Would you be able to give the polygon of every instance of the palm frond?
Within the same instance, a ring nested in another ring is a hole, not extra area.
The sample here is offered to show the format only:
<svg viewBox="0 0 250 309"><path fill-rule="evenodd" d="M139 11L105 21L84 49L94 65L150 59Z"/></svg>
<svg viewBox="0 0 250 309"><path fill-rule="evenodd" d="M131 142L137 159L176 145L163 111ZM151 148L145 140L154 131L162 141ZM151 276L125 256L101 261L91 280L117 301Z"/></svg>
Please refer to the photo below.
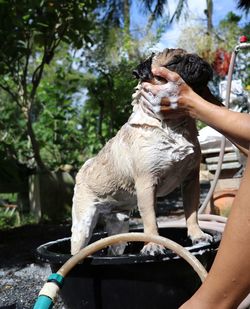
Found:
<svg viewBox="0 0 250 309"><path fill-rule="evenodd" d="M242 10L247 14L249 13L250 9L250 1L248 0L237 0L237 5L238 3L237 7Z"/></svg>
<svg viewBox="0 0 250 309"><path fill-rule="evenodd" d="M179 1L175 10L175 11L170 20L170 24L171 23L175 20L179 21L181 16L187 12L188 6L188 1L186 0L179 0Z"/></svg>

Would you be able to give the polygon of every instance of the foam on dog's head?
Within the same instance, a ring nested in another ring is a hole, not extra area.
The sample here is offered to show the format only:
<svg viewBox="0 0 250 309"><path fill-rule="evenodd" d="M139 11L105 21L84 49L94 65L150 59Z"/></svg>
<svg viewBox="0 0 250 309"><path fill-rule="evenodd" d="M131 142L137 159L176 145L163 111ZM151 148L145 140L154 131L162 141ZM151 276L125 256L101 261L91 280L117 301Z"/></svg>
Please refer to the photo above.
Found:
<svg viewBox="0 0 250 309"><path fill-rule="evenodd" d="M190 85L197 93L201 93L207 85L208 81L212 79L213 73L211 66L207 62L201 58L196 54L188 54L185 50L181 49L166 49L161 52L153 54L139 65L137 67L133 72L136 78L140 79L142 81L146 81L154 83L162 83L161 79L154 78L151 71L152 67L165 67L170 70L178 73L188 85Z"/></svg>

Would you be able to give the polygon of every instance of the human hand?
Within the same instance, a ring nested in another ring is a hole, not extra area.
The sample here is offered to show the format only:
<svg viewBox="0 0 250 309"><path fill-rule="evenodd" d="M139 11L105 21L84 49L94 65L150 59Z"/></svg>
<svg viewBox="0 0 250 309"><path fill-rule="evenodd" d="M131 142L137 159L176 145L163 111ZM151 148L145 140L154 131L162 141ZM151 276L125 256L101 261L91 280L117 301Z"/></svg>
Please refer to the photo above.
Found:
<svg viewBox="0 0 250 309"><path fill-rule="evenodd" d="M162 112L170 112L176 109L175 113L179 113L186 114L186 107L183 103L181 99L191 89L178 74L167 69L163 67L160 68L153 68L152 73L156 76L160 77L166 81L165 83L156 85L146 82L142 83L142 92L143 99L145 104L151 108L155 113Z"/></svg>

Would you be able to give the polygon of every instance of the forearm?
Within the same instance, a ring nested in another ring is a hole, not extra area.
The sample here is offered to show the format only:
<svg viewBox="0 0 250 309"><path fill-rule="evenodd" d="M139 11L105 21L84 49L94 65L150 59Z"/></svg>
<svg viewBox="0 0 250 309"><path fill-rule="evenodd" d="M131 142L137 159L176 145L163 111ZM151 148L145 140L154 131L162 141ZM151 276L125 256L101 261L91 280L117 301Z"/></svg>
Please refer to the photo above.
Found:
<svg viewBox="0 0 250 309"><path fill-rule="evenodd" d="M249 205L250 195L249 187L250 179L250 159L248 159L247 167L237 195L234 201L232 209L230 214L219 250L213 265L204 283L194 296L186 303L180 309L191 309L195 308L206 309L214 308L227 309L237 308L240 303L250 291L250 276L249 272L250 268L250 248L249 244L250 226L250 203Z"/></svg>
<svg viewBox="0 0 250 309"><path fill-rule="evenodd" d="M238 144L243 147L247 149L249 148L250 138L250 114L242 114L235 112L229 110L224 107L217 106L210 103L203 99L192 91L188 91L190 92L179 98L179 103L180 107L185 104L185 108L191 116L202 121L206 123L210 126L214 128L227 137L233 142Z"/></svg>

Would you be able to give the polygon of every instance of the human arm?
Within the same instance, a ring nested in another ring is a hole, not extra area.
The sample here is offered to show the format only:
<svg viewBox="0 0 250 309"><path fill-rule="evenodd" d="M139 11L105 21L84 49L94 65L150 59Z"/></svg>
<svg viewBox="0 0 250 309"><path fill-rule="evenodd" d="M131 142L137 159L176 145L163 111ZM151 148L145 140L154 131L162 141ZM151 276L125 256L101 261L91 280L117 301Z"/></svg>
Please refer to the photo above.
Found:
<svg viewBox="0 0 250 309"><path fill-rule="evenodd" d="M250 291L250 248L249 244L250 240L250 192L249 188L250 182L250 156L247 162L247 166L239 189L233 204L232 208L217 255L210 271L205 281L192 298L180 307L180 309L209 309L213 308L228 309L236 308ZM191 117L199 119L205 122L248 150L250 141L250 116L246 114L242 114L230 111L223 107L217 106L210 103L192 91L192 89L182 81L178 81L178 86L179 90L176 94L177 110L182 110ZM160 106L163 113L174 112L170 105L169 99L163 96L164 85L152 85L147 83L143 85L146 90L146 101L150 91L155 97L160 90L161 94ZM176 74L165 69L160 69L153 72L173 82L177 81L180 77ZM155 99L154 103L160 102Z"/></svg>
<svg viewBox="0 0 250 309"><path fill-rule="evenodd" d="M206 123L224 135L234 143L239 145L239 148L244 151L245 155L248 151L250 142L250 115L231 111L224 107L212 104L197 94L182 80L178 74L168 70L165 68L158 68L156 69L152 69L153 74L165 79L175 84L178 83L178 91L177 98L178 110L182 110L191 117L198 119ZM174 112L171 108L169 98L165 96L163 97L165 85L153 85L149 83L143 83L143 87L146 92L151 92L155 97L159 93L161 93L161 111L165 114Z"/></svg>
<svg viewBox="0 0 250 309"><path fill-rule="evenodd" d="M180 309L209 309L213 308L228 309L236 308L247 295L250 291L250 210L250 192L249 188L250 180L250 156L247 162L247 166L236 197L233 203L232 209L228 219L219 249L211 269L205 281L193 297L180 307Z"/></svg>

